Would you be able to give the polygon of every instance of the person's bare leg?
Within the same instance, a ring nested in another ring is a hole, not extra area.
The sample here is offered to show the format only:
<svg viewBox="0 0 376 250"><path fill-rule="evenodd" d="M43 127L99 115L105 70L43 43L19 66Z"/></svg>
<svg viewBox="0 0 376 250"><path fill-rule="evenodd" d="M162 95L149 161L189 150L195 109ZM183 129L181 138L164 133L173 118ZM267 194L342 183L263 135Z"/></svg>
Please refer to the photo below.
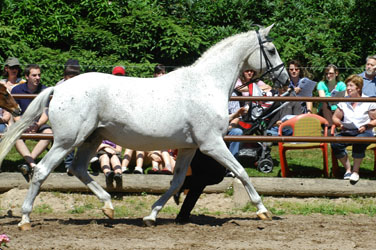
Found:
<svg viewBox="0 0 376 250"><path fill-rule="evenodd" d="M347 155L343 157L339 159L338 159L344 167L346 172L347 173L351 173L351 165L348 157Z"/></svg>
<svg viewBox="0 0 376 250"><path fill-rule="evenodd" d="M171 172L173 172L173 166L171 157L167 150L162 150L161 153L165 167L165 169Z"/></svg>
<svg viewBox="0 0 376 250"><path fill-rule="evenodd" d="M128 169L129 163L130 163L133 152L133 150L131 149L125 149L121 166L122 168L122 172L124 173L129 171Z"/></svg>
<svg viewBox="0 0 376 250"><path fill-rule="evenodd" d="M28 148L23 140L17 140L15 144L16 149L19 153L31 167L34 167L35 163L34 164L34 159L31 154Z"/></svg>
<svg viewBox="0 0 376 250"><path fill-rule="evenodd" d="M145 152L143 151L136 151L136 165L134 173L141 174L143 173L143 168L142 170L144 160Z"/></svg>

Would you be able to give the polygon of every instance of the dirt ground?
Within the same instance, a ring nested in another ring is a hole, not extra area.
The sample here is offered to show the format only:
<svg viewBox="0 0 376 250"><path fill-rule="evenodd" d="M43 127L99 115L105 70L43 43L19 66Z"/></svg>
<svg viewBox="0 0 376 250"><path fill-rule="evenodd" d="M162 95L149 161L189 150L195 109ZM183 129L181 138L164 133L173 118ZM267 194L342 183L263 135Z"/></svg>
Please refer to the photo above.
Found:
<svg viewBox="0 0 376 250"><path fill-rule="evenodd" d="M232 204L231 197L226 197L222 194L206 194L201 197L194 211L213 211L216 215L196 215L192 217L193 223L182 225L174 224L174 215L160 213L156 227L143 227L142 216L149 214L143 210L141 215L131 215L111 220L106 219L101 215L96 213L98 209L80 214L70 214L66 212L85 198L78 198L79 194L58 194L43 192L36 199L34 209L42 204L48 204L52 211L45 213L32 212L32 231L18 231L17 224L20 220L20 207L27 191L14 189L0 195L0 234L5 232L11 239L7 249L279 249L375 249L376 223L376 218L363 215L332 216L316 214L307 216L297 215L274 216L272 221L262 221L257 219L255 213L237 213L231 214ZM138 204L150 204L158 197L151 195L139 197L145 199ZM134 196L114 202L115 207L125 202L134 203ZM177 206L170 200L166 206Z"/></svg>

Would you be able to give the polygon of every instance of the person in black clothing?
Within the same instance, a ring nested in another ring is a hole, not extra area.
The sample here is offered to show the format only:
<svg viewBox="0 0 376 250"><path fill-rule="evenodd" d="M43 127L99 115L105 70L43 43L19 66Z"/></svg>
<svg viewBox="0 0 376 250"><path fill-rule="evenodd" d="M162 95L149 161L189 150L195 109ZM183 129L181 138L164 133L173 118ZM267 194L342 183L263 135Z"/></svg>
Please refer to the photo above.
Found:
<svg viewBox="0 0 376 250"><path fill-rule="evenodd" d="M175 222L180 224L189 223L190 219L191 212L200 196L207 185L212 185L220 183L224 179L226 172L226 168L224 167L212 158L204 154L198 149L192 161L190 166L192 171L192 175L186 177L182 187L178 193L174 195L174 199L177 205L179 204L179 199L181 192L188 188L188 192L180 210L180 211L175 220Z"/></svg>

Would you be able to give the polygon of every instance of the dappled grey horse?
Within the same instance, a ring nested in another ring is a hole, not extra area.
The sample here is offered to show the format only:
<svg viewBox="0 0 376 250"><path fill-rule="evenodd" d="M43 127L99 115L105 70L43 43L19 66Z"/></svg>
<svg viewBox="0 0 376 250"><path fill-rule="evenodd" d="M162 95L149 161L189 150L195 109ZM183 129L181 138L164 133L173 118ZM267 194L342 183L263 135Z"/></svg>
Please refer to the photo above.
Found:
<svg viewBox="0 0 376 250"><path fill-rule="evenodd" d="M70 170L76 176L93 191L96 196L105 203L102 209L106 216L113 219L114 211L110 195L87 174L88 161L95 155L97 147L104 138L127 148L147 151L163 148L179 149L175 170L170 188L155 203L150 214L143 219L146 225L154 225L159 212L171 196L178 191L184 180L187 169L197 148L233 172L243 183L252 203L257 207L257 215L263 219L269 219L271 216L252 184L247 174L228 149L223 139L228 127L228 102L239 73L245 69L254 69L259 75L268 73L281 84L287 82L288 75L275 47L267 37L272 26L258 31L251 31L233 36L223 40L208 50L191 66L181 68L161 77L155 78L144 78L122 77L100 73L86 73L73 78L58 86L48 88L36 97L23 115L21 120L14 124L4 136L0 146L0 158L1 162L22 133L44 109L49 101L49 96L54 94L49 106L49 118L54 134L54 143L50 150L36 166L27 196L22 207L22 219L18 226L24 230L31 228L29 216L35 199L41 186L53 169L59 165L67 154L77 147L77 151Z"/></svg>

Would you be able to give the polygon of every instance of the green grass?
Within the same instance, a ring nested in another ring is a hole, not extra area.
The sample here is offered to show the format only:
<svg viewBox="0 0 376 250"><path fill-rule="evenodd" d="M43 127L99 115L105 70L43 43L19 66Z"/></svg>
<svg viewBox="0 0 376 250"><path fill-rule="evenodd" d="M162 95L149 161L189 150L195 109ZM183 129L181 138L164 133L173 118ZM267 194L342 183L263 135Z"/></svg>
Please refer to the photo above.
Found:
<svg viewBox="0 0 376 250"><path fill-rule="evenodd" d="M317 149L311 149L307 150L297 150L287 151L287 161L293 177L308 178L323 178L322 171L323 167L323 163L321 150ZM271 155L274 162L274 167L272 172L267 174L259 172L254 163L252 163L250 159L243 159L241 162L250 177L281 177L280 159L278 150L278 146L274 145L272 148ZM24 163L23 159L13 147L6 157L0 169L5 172L17 172L17 166ZM368 179L376 179L373 175L373 166L374 162L373 151L367 149L366 155L361 166L361 178ZM62 162L55 170L55 172L65 172L64 164ZM26 143L29 147L33 147L37 142L32 140L27 140ZM328 153L329 171L331 171L331 165L330 148ZM36 160L38 161L48 152L46 151ZM340 163L340 171L345 172Z"/></svg>
<svg viewBox="0 0 376 250"><path fill-rule="evenodd" d="M291 177L310 178L324 178L322 174L323 164L323 159L322 154L320 149L311 149L307 150L295 150L287 151L287 161L289 168L291 171ZM241 161L247 172L249 176L260 177L281 177L280 159L278 150L278 146L273 146L271 153L274 163L274 167L272 172L267 174L259 172L256 167L252 164L250 160L246 161ZM374 160L373 151L369 150L366 150L366 156L363 161L360 170L361 178L368 179L376 179L373 175L373 168ZM331 165L332 167L330 152L330 146L328 154L329 168L329 172L331 172ZM344 169L339 162L339 168L344 174ZM352 163L351 153L350 151L350 160Z"/></svg>

